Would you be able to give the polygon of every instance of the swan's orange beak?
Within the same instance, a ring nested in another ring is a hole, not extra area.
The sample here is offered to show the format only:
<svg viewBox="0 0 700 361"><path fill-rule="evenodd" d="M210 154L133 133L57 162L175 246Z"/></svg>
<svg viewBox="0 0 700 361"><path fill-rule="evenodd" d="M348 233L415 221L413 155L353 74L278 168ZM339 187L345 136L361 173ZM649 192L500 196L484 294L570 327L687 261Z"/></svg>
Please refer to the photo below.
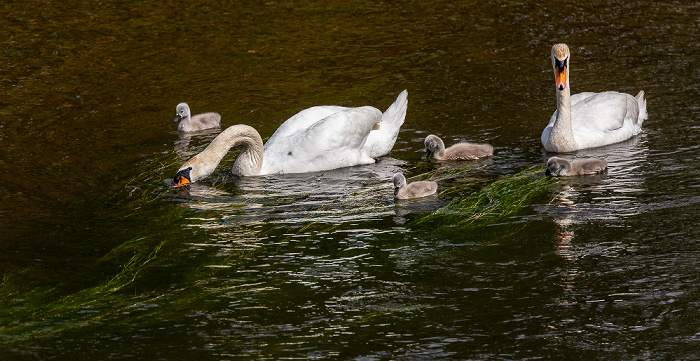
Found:
<svg viewBox="0 0 700 361"><path fill-rule="evenodd" d="M565 68L562 72L557 70L556 79L556 84L557 88L561 91L562 89L563 91L566 86L566 73Z"/></svg>
<svg viewBox="0 0 700 361"><path fill-rule="evenodd" d="M173 187L173 188L183 186L190 183L190 181L186 178L183 176L179 176L175 178L177 179Z"/></svg>
<svg viewBox="0 0 700 361"><path fill-rule="evenodd" d="M567 62L568 58L561 61L559 59L555 59L555 68L556 86L561 92L566 88L567 82L566 76Z"/></svg>
<svg viewBox="0 0 700 361"><path fill-rule="evenodd" d="M190 177L190 173L191 167L187 167L189 168L182 169L178 171L173 180L174 185L172 186L175 187L179 187L191 183Z"/></svg>

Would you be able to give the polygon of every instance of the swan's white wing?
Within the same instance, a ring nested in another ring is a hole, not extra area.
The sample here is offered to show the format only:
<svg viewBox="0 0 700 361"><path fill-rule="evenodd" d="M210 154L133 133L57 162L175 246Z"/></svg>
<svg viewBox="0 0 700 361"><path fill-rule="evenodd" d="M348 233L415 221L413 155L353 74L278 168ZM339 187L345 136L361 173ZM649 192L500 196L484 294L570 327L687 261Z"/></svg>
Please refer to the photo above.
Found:
<svg viewBox="0 0 700 361"><path fill-rule="evenodd" d="M600 94L601 93L589 92L583 92L581 93L575 94L571 96L571 105L572 109L577 104L580 102L583 102L587 100L592 97L596 96L596 94Z"/></svg>
<svg viewBox="0 0 700 361"><path fill-rule="evenodd" d="M611 91L607 92L597 93L578 99L575 104L572 96L572 128L577 144L583 147L594 147L619 142L639 133L640 128L637 124L639 109L636 99L628 94Z"/></svg>
<svg viewBox="0 0 700 361"><path fill-rule="evenodd" d="M269 139L268 142L274 142L277 138L281 139L286 138L298 132L306 129L318 122L335 113L348 109L349 108L338 106L315 106L310 108L303 110L286 120L273 134Z"/></svg>
<svg viewBox="0 0 700 361"><path fill-rule="evenodd" d="M299 173L326 170L356 165L373 163L374 159L362 149L369 133L374 125L381 121L382 113L375 108L367 106L356 108L350 108L334 113L306 128L299 129L285 137L271 137L265 145L261 174L284 173Z"/></svg>
<svg viewBox="0 0 700 361"><path fill-rule="evenodd" d="M628 94L609 91L600 93L589 92L579 93L571 96L572 130L577 145L581 148L595 147L618 142L640 133L641 128L638 122L639 110L638 103L635 98ZM549 137L559 111L555 111L550 119L549 123L542 133L541 140L544 145Z"/></svg>
<svg viewBox="0 0 700 361"><path fill-rule="evenodd" d="M575 135L578 129L581 131L609 132L621 128L624 124L625 117L628 111L628 107L626 94L614 92L605 92L594 94L581 99L574 103L572 98L572 125Z"/></svg>

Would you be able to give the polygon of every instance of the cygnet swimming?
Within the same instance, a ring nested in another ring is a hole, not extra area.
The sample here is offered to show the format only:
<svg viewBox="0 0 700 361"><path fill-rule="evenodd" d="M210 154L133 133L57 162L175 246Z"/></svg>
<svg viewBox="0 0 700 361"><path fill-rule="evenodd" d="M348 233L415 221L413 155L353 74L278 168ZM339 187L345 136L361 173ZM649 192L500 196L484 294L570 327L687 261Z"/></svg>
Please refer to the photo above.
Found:
<svg viewBox="0 0 700 361"><path fill-rule="evenodd" d="M396 173L393 177L393 183L395 188L394 195L396 199L407 199L418 198L428 196L436 193L437 187L437 183L433 181L418 181L408 184L405 176L401 173Z"/></svg>
<svg viewBox="0 0 700 361"><path fill-rule="evenodd" d="M493 148L490 144L468 143L458 143L446 149L443 141L437 136L431 134L425 138L426 157L430 158L431 154L436 160L474 160L490 156L493 154Z"/></svg>
<svg viewBox="0 0 700 361"><path fill-rule="evenodd" d="M557 176L569 176L582 175L599 174L605 172L607 169L607 162L602 159L596 159L592 158L584 159L578 159L570 161L566 159L557 157L551 157L547 163L546 175Z"/></svg>
<svg viewBox="0 0 700 361"><path fill-rule="evenodd" d="M180 121L177 129L182 132L195 132L220 127L221 115L215 112L204 113L192 116L190 109L187 103L179 103L176 108L176 115L174 122Z"/></svg>

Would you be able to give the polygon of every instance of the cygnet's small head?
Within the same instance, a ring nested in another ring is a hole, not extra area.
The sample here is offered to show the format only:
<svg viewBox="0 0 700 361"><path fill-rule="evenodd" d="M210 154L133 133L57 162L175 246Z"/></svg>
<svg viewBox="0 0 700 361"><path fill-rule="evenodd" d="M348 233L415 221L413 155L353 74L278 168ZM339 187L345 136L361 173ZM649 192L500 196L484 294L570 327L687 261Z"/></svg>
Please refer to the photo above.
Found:
<svg viewBox="0 0 700 361"><path fill-rule="evenodd" d="M177 122L181 120L181 119L185 119L190 116L190 109L187 103L181 103L176 106L176 116L173 122Z"/></svg>
<svg viewBox="0 0 700 361"><path fill-rule="evenodd" d="M424 144L426 151L426 158L430 158L431 154L434 153L440 154L439 153L445 150L444 142L437 136L431 134L425 138Z"/></svg>
<svg viewBox="0 0 700 361"><path fill-rule="evenodd" d="M559 91L563 91L568 85L569 73L569 66L570 52L568 46L565 44L562 43L553 45L551 53L552 63L554 71L555 76L556 86Z"/></svg>
<svg viewBox="0 0 700 361"><path fill-rule="evenodd" d="M553 157L548 160L547 164L547 168L545 174L549 176L562 176L566 175L570 168L570 162L564 158Z"/></svg>
<svg viewBox="0 0 700 361"><path fill-rule="evenodd" d="M396 189L406 186L407 182L405 176L401 173L395 173L393 177L393 182L394 186Z"/></svg>

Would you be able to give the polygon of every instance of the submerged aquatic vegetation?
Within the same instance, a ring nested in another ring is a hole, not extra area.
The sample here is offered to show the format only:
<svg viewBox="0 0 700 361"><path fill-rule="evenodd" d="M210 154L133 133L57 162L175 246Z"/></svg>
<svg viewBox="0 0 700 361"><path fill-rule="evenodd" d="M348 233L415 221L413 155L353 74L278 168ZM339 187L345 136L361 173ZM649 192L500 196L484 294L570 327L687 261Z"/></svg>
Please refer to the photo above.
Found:
<svg viewBox="0 0 700 361"><path fill-rule="evenodd" d="M422 215L413 220L412 226L419 226L430 225L432 229L449 228L462 228L473 225L477 221L494 221L512 214L531 204L532 200L548 193L551 186L557 182L544 174L544 166L535 166L513 175L507 175L484 187L477 192L466 196L458 196L452 199L449 204L432 213ZM459 191L459 186L440 193L443 194L447 192L454 193Z"/></svg>
<svg viewBox="0 0 700 361"><path fill-rule="evenodd" d="M247 214L229 211L240 208L239 195L217 199L229 208L197 208L195 204L211 202L208 198L189 199L189 203L172 202L167 213L162 209L172 198L172 190L163 182L161 173L168 171L173 160L167 159L156 164L148 161L141 170L140 175L113 189L114 195L104 202L112 209L101 215L109 222L129 220L150 224L151 233L132 238L116 246L98 261L122 266L115 275L96 285L65 295L54 287L25 285L22 270L5 276L0 285L0 341L21 342L95 324L108 319L115 323L134 322L133 317L141 317L140 323L147 324L159 317L172 320L183 316L204 298L229 294L233 287L244 293L247 288L245 278L231 277L231 273L255 263L261 242L273 242L278 248L289 242L308 242L323 234L330 234L350 223L376 219L385 219L394 212L394 206L387 181L379 180L366 185L364 189L344 193L340 197L306 194L291 197L287 195L260 195L258 201L267 207L254 208L257 213ZM531 204L533 200L547 193L556 181L544 176L543 166L533 167L516 174L501 177L491 182L489 177L472 177L480 165L457 165L452 167L442 167L411 178L439 180L451 185L440 193L440 197L452 197L449 204L435 211L418 215L407 226L414 229L477 226L476 221L491 222L514 213ZM186 223L192 214L198 214L205 223L199 241L204 248L211 242L208 231L213 219L228 219L225 223L215 225L226 228L227 237L250 239L252 243L237 247L228 240L226 252L210 246L206 252L197 252L191 245L173 241L184 228L192 229L193 224ZM165 287L154 287L165 277L170 281ZM162 271L165 265L176 265L164 276ZM397 311L387 310L371 316ZM278 220L280 211L286 217ZM484 187L474 193L475 186Z"/></svg>
<svg viewBox="0 0 700 361"><path fill-rule="evenodd" d="M94 287L90 287L48 303L47 300L53 298L54 288L48 287L37 287L28 292L17 292L21 284L21 272L10 276L6 275L0 285L0 298L5 306L0 314L0 324L2 324L0 339L5 339L13 336L23 338L32 336L36 333L47 334L60 332L74 324L83 324L96 321L129 305L122 303L123 295L115 294L136 280L138 274L150 262L155 259L164 241L152 248L136 253L122 268L120 272L108 280ZM121 302L122 307L112 307ZM71 323L65 322L66 318L71 318ZM140 240L133 240L130 244L136 243Z"/></svg>

